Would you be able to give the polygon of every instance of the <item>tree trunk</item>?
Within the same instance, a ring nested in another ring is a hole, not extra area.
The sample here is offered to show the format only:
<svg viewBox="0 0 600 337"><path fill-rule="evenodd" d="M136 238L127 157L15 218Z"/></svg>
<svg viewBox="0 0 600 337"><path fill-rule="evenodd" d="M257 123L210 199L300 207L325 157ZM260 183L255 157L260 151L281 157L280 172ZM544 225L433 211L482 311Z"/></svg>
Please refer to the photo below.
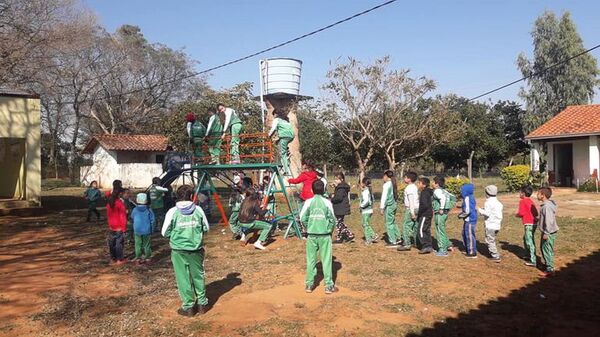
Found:
<svg viewBox="0 0 600 337"><path fill-rule="evenodd" d="M77 167L77 143L81 117L78 107L74 107L75 115L75 122L74 126L73 133L70 144L70 150L68 164L68 168L69 176L71 184L77 184L77 176L78 176L76 171Z"/></svg>

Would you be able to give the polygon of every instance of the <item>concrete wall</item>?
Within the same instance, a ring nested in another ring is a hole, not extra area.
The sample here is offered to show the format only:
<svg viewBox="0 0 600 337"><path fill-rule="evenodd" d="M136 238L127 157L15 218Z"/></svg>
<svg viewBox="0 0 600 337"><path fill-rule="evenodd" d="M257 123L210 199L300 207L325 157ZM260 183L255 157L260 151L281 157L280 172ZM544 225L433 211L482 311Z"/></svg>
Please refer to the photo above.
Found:
<svg viewBox="0 0 600 337"><path fill-rule="evenodd" d="M3 158L0 158L0 186L7 190L2 192L2 196L28 200L40 205L41 185L41 163L40 100L35 98L0 96L0 138L4 138L2 145ZM10 163L6 161L8 155L14 155L22 158L22 163L16 166L14 162ZM24 144L24 154L19 155L16 147L23 147L17 143ZM7 189L13 189L12 193Z"/></svg>
<svg viewBox="0 0 600 337"><path fill-rule="evenodd" d="M111 189L113 180L120 179L125 187L140 188L149 186L153 177L162 175L162 164L148 163L118 163L118 159L123 152L107 151L99 145L92 156L93 166L82 166L80 169L81 183L88 186L95 179L98 183L100 188ZM155 159L156 153L143 153L145 157ZM134 158L134 156L127 158Z"/></svg>

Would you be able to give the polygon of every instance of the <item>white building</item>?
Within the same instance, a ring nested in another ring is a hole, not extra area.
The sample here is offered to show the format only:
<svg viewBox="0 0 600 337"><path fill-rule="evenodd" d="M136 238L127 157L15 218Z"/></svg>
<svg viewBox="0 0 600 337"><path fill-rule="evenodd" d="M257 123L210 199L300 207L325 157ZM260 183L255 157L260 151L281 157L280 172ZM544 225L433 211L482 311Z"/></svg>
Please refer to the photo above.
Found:
<svg viewBox="0 0 600 337"><path fill-rule="evenodd" d="M97 181L100 188L110 188L114 179L121 179L124 187L141 188L149 186L153 177L159 177L162 173L162 165L168 141L167 137L159 135L99 135L92 137L81 153L90 155L93 162L92 166L81 166L80 171L81 183L87 186L92 181Z"/></svg>
<svg viewBox="0 0 600 337"><path fill-rule="evenodd" d="M550 185L559 186L575 186L578 181L582 183L593 176L597 178L600 171L599 138L600 134L600 104L596 105L583 105L569 106L564 110L544 124L526 136L533 146L531 152L531 166L534 170L539 169L540 155L542 160L546 160L546 168L548 172Z"/></svg>

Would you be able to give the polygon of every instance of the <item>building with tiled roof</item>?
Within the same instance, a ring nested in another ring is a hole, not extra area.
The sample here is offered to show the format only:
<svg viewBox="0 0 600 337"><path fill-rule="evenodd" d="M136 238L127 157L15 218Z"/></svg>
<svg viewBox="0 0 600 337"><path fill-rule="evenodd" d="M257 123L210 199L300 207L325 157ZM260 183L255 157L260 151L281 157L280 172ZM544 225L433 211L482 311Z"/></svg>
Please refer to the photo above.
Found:
<svg viewBox="0 0 600 337"><path fill-rule="evenodd" d="M535 169L539 167L539 151L545 152L546 165L551 183L558 186L572 186L577 185L592 177L597 177L600 170L599 140L600 134L600 104L582 105L569 106L551 119L530 133L526 137L532 144L532 167Z"/></svg>
<svg viewBox="0 0 600 337"><path fill-rule="evenodd" d="M106 134L102 135L96 135L91 138L81 152L91 157L92 165L80 167L80 171L82 184L86 185L96 180L101 188L110 188L114 179L122 180L123 186L136 188L149 186L152 178L162 174L162 164L168 143L167 137L160 135L143 135Z"/></svg>

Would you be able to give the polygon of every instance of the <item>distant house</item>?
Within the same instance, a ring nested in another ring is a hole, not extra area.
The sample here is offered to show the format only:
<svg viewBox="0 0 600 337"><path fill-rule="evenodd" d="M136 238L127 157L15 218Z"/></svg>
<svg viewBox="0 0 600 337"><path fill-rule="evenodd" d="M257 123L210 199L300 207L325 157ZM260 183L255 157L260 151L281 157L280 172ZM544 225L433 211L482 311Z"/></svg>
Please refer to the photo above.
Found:
<svg viewBox="0 0 600 337"><path fill-rule="evenodd" d="M5 88L0 87L0 201L9 208L16 207L26 207L30 204L40 205L41 185L41 166L40 99L38 95L30 92Z"/></svg>
<svg viewBox="0 0 600 337"><path fill-rule="evenodd" d="M544 124L526 136L533 146L531 154L532 162L532 168L539 169L540 152L544 152L550 183L556 186L574 186L578 181L581 183L593 176L597 177L600 169L599 141L600 131L600 104L596 105L583 105L569 106L564 110Z"/></svg>
<svg viewBox="0 0 600 337"><path fill-rule="evenodd" d="M92 181L97 180L100 188L111 188L113 180L120 179L125 187L143 188L149 186L153 177L162 175L162 165L168 141L166 136L159 135L96 135L90 140L82 151L83 154L91 155L92 166L81 166L80 175L82 184L87 185Z"/></svg>

